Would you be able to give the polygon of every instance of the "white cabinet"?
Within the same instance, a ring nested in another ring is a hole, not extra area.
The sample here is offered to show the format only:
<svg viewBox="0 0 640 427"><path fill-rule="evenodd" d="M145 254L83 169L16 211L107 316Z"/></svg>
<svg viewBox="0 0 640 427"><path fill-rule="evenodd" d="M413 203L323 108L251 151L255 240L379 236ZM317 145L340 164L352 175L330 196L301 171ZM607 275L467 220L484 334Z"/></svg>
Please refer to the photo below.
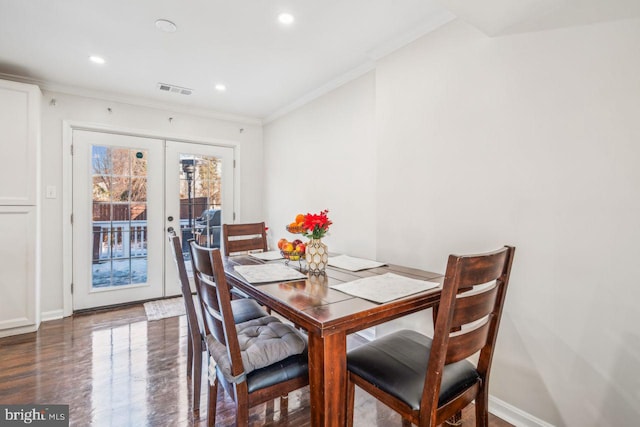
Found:
<svg viewBox="0 0 640 427"><path fill-rule="evenodd" d="M40 320L39 233L39 175L40 113L41 94L38 86L0 80L0 273L0 337L34 331L39 327Z"/></svg>
<svg viewBox="0 0 640 427"><path fill-rule="evenodd" d="M36 205L37 179L37 163L40 126L40 91L37 86L5 81L0 80L0 205Z"/></svg>
<svg viewBox="0 0 640 427"><path fill-rule="evenodd" d="M39 296L35 285L36 281L36 261L35 256L36 250L35 231L34 227L36 214L35 207L31 206L0 206L0 234L2 238L0 245L0 261L2 273L0 277L0 336L10 335L16 333L31 331L37 329L39 321L37 300Z"/></svg>

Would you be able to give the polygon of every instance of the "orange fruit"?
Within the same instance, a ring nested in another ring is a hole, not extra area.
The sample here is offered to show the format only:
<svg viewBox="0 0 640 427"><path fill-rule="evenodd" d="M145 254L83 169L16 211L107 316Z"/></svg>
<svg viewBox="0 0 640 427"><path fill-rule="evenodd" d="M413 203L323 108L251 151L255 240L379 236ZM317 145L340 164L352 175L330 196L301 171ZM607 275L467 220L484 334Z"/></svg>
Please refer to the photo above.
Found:
<svg viewBox="0 0 640 427"><path fill-rule="evenodd" d="M295 223L299 224L300 223L304 222L304 219L305 215L303 214L297 214L295 218Z"/></svg>
<svg viewBox="0 0 640 427"><path fill-rule="evenodd" d="M289 224L290 229L291 228L293 228L297 227L297 223L295 222L293 222Z"/></svg>

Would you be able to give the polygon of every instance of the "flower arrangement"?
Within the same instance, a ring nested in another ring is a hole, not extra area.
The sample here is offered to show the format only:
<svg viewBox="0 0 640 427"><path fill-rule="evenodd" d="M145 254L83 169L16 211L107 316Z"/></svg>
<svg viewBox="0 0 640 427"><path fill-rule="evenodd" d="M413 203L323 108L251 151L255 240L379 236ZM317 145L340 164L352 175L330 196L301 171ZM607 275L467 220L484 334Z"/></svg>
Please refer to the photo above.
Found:
<svg viewBox="0 0 640 427"><path fill-rule="evenodd" d="M313 214L307 213L304 217L303 226L303 230L302 234L306 237L312 239L320 239L325 236L332 222L327 215L329 211L325 209L318 214Z"/></svg>

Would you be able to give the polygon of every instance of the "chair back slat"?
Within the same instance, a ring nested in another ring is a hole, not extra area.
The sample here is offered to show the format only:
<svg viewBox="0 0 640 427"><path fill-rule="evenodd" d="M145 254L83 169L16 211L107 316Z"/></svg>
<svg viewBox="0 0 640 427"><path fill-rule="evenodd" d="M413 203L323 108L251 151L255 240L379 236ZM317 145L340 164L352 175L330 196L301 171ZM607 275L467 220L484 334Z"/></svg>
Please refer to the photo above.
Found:
<svg viewBox="0 0 640 427"><path fill-rule="evenodd" d="M498 251L491 254L478 256L471 255L460 258L460 267L464 274L459 277L458 289L462 289L493 281L500 277L504 273L503 269L508 255L508 251Z"/></svg>
<svg viewBox="0 0 640 427"><path fill-rule="evenodd" d="M468 324L483 318L492 313L495 307L499 287L494 284L492 286L479 292L471 294L459 294L456 299L454 312L451 324L452 329Z"/></svg>
<svg viewBox="0 0 640 427"><path fill-rule="evenodd" d="M229 246L232 253L237 252L245 252L258 249L262 249L263 245L262 243L263 241L262 237L253 237L253 238L237 240L229 240Z"/></svg>
<svg viewBox="0 0 640 427"><path fill-rule="evenodd" d="M233 253L241 252L245 252L253 250L258 250L267 251L267 241L265 223L238 224L223 224L223 247L225 254L229 255Z"/></svg>
<svg viewBox="0 0 640 427"><path fill-rule="evenodd" d="M484 323L469 331L454 333L449 339L445 361L445 364L451 364L467 358L479 351L486 345L490 327L490 323L487 319Z"/></svg>
<svg viewBox="0 0 640 427"><path fill-rule="evenodd" d="M212 334L220 343L225 343L224 333L221 318L220 309L216 292L216 287L214 283L208 288L204 289L203 279L213 280L213 269L211 264L210 255L211 249L198 245L195 241L191 240L189 245L195 282L197 290L203 305L207 307L208 316L204 316L206 327L206 334Z"/></svg>

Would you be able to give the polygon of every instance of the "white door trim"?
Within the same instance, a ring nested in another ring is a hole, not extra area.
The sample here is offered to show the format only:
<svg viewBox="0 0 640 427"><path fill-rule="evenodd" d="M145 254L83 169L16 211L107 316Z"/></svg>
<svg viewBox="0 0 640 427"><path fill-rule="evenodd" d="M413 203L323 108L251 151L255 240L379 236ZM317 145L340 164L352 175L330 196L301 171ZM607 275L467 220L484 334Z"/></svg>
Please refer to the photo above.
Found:
<svg viewBox="0 0 640 427"><path fill-rule="evenodd" d="M241 183L240 178L240 142L236 141L165 133L149 130L135 129L117 126L70 120L62 120L62 140L63 150L62 169L63 173L62 180L62 199L63 222L62 229L63 235L62 239L63 267L63 316L70 316L73 312L73 305L71 285L73 265L71 216L73 207L72 202L72 157L71 153L73 130L85 130L128 135L199 144L224 146L233 148L236 165L233 175L234 185L234 197L233 206L236 217L240 218Z"/></svg>

